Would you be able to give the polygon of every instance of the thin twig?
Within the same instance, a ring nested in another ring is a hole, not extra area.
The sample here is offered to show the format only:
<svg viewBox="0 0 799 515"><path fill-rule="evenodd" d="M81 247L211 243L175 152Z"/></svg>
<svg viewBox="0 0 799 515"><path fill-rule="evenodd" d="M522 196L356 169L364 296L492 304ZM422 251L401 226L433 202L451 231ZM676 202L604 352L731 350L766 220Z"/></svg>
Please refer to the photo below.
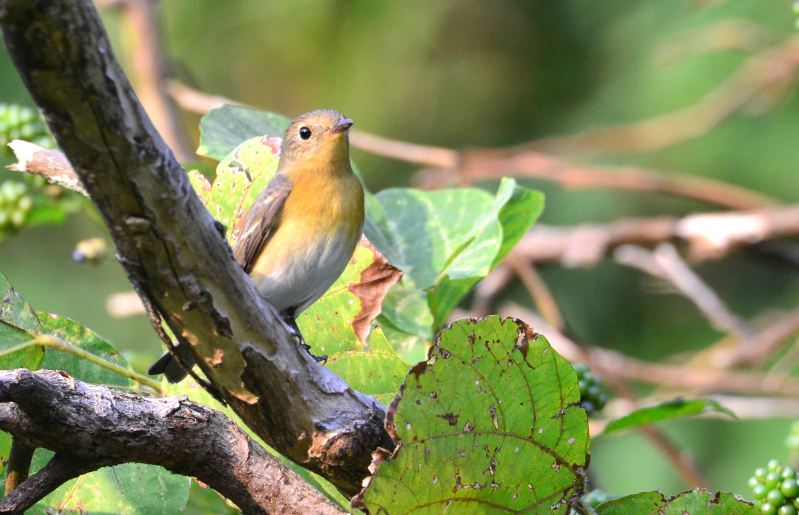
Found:
<svg viewBox="0 0 799 515"><path fill-rule="evenodd" d="M545 336L557 351L571 361L586 361L603 377L618 377L628 380L648 384L669 387L678 391L691 391L702 394L709 393L732 393L756 395L799 396L799 380L791 377L777 384L769 382L766 375L758 373L716 369L704 367L655 363L627 356L618 352L593 346L587 347L578 344L553 328L532 311L514 303L508 303L501 306L500 311L503 315L515 316L531 323L536 330Z"/></svg>
<svg viewBox="0 0 799 515"><path fill-rule="evenodd" d="M755 365L772 355L781 345L792 337L799 333L799 308L796 308L770 323L762 330L751 338L746 346L740 346L730 349L720 349L713 357L714 365L721 367L731 367L741 365Z"/></svg>
<svg viewBox="0 0 799 515"><path fill-rule="evenodd" d="M26 342L4 349L0 353L0 357L11 355L31 347L45 347L76 356L84 360L111 371L129 379L152 389L159 394L163 394L162 388L160 383L146 376L144 376L124 367L81 349L73 344L51 335L37 335L35 338Z"/></svg>
<svg viewBox="0 0 799 515"><path fill-rule="evenodd" d="M576 152L586 155L599 155L649 152L670 146L708 133L722 122L746 108L755 107L760 110L773 105L775 101L788 93L799 72L799 37L792 37L751 57L720 85L708 93L698 102L686 108L647 120L630 124L597 128L575 135L546 138L521 146L555 153Z"/></svg>
<svg viewBox="0 0 799 515"><path fill-rule="evenodd" d="M697 306L713 327L722 332L734 334L740 342L748 342L755 334L755 328L744 319L732 313L723 301L682 259L673 245L666 243L660 243L653 252L633 245L625 245L616 249L614 255L617 262L624 265L636 268L670 283L682 294Z"/></svg>
<svg viewBox="0 0 799 515"><path fill-rule="evenodd" d="M601 188L657 192L698 200L735 209L750 209L772 205L777 202L767 196L732 184L712 179L672 173L667 174L634 167L596 167L571 163L557 157L526 149L473 149L459 150L400 141L355 130L351 135L351 145L373 154L430 167L416 176L422 186L435 187L447 184L464 184L483 179L493 179L506 175L516 175L554 182L568 188ZM223 97L209 95L182 84L172 82L169 91L181 107L196 113L203 114L226 103L238 104Z"/></svg>
<svg viewBox="0 0 799 515"><path fill-rule="evenodd" d="M518 277L527 290L532 300L545 320L557 330L562 332L564 328L564 321L553 295L549 288L537 272L531 262L525 262L510 255L507 260L508 264Z"/></svg>

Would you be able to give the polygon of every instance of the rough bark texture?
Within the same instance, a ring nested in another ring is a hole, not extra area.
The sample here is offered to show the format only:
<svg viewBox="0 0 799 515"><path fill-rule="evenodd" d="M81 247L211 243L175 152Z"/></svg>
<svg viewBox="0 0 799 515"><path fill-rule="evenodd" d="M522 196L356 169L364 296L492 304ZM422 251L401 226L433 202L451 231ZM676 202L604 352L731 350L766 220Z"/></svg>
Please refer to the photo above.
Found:
<svg viewBox="0 0 799 515"><path fill-rule="evenodd" d="M44 447L56 452L55 458L41 471L27 479L9 496L0 501L0 512L25 509L68 479L103 466L133 461L163 466L173 472L198 478L234 502L246 513L342 513L339 509L295 473L285 467L250 438L231 420L219 412L184 399L144 397L84 383L60 372L44 370L35 372L22 369L0 372L0 403L0 428L14 435L15 441L31 447Z"/></svg>
<svg viewBox="0 0 799 515"><path fill-rule="evenodd" d="M106 221L116 245L118 258L145 301L153 305L182 343L189 344L199 366L225 400L260 437L293 460L318 472L350 496L359 490L374 448L394 446L383 427L384 406L352 389L299 348L277 318L274 308L261 299L250 281L233 260L225 240L189 184L187 177L148 119L116 61L93 4L88 0L0 0L0 21L6 46L30 93L41 108L53 134Z"/></svg>

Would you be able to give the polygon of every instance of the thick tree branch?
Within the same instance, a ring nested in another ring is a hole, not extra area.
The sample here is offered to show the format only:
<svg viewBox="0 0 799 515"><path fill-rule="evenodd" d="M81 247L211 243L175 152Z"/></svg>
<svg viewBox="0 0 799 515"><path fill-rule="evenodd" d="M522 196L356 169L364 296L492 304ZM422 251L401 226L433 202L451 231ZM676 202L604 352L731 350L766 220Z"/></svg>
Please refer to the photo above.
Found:
<svg viewBox="0 0 799 515"><path fill-rule="evenodd" d="M37 500L71 478L102 466L131 462L159 465L177 473L198 478L234 502L247 513L341 513L339 509L295 473L285 467L245 434L232 420L209 408L184 399L145 397L84 383L60 372L44 370L34 372L22 369L0 372L0 403L0 427L28 446L48 448L57 454L48 467L21 484L13 501L7 497L0 506L0 511L14 505L15 509L24 509L23 503Z"/></svg>
<svg viewBox="0 0 799 515"><path fill-rule="evenodd" d="M204 373L243 420L268 443L302 465L321 473L347 494L358 492L375 447L393 447L383 426L384 408L376 401L350 389L345 382L315 362L290 336L271 307L259 296L248 278L232 259L230 250L213 220L191 188L185 174L148 119L114 57L95 8L89 0L0 0L0 23L8 52L59 144L106 221L117 248L117 255L134 285L164 319L182 344L187 346Z"/></svg>

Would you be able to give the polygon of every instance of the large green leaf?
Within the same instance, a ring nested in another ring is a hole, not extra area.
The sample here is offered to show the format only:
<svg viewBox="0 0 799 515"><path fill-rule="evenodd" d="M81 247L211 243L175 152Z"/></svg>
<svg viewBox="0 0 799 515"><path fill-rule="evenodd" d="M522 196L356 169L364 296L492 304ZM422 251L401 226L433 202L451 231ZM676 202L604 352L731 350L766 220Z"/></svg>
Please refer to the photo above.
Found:
<svg viewBox="0 0 799 515"><path fill-rule="evenodd" d="M360 500L371 513L440 513L446 509L456 513L518 512L523 513L567 513L570 501L580 494L584 479L588 448L588 428L586 413L576 405L580 396L576 375L571 365L552 349L544 337L533 334L528 326L515 320L490 317L483 320L462 320L451 325L439 335L427 361L419 364L408 374L400 395L390 408L387 423L399 444L393 455L382 460Z"/></svg>
<svg viewBox="0 0 799 515"><path fill-rule="evenodd" d="M599 515L658 514L667 515L702 514L709 515L753 515L760 512L752 504L731 493L723 492L712 493L705 490L691 490L669 498L658 492L647 492L639 493L606 502L600 505L596 511Z"/></svg>
<svg viewBox="0 0 799 515"><path fill-rule="evenodd" d="M402 286L426 291L434 328L440 325L474 285L502 260L535 221L543 209L543 197L540 193L518 186L513 179L503 179L495 197L480 189L456 189L427 192L413 189L390 189L379 192L367 206L366 234L388 259L407 274ZM389 317L397 328L403 328L403 321Z"/></svg>
<svg viewBox="0 0 799 515"><path fill-rule="evenodd" d="M135 514L180 513L186 504L191 480L187 477L173 474L158 466L135 463L128 463L111 467L106 467L67 482L41 500L26 513L41 514L60 512ZM32 465L32 470L37 470L45 465L54 453L40 449L36 451Z"/></svg>
<svg viewBox="0 0 799 515"><path fill-rule="evenodd" d="M677 418L681 418L711 412L720 413L735 418L735 414L712 399L693 399L689 400L677 398L657 405L638 409L622 417L609 421L602 434L609 434L615 432L639 427Z"/></svg>
<svg viewBox="0 0 799 515"><path fill-rule="evenodd" d="M258 136L271 136L282 137L290 122L288 118L277 114L241 106L225 105L212 110L203 117L200 123L200 145L196 153L200 155L220 160L232 152L239 144L248 139Z"/></svg>

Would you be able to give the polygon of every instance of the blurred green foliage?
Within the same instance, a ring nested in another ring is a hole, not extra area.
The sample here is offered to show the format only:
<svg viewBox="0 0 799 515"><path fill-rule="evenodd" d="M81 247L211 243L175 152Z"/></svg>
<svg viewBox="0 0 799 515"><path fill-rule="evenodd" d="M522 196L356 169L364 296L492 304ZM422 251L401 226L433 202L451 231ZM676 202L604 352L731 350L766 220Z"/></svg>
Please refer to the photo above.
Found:
<svg viewBox="0 0 799 515"><path fill-rule="evenodd" d="M173 0L162 3L167 50L176 76L201 89L291 116L318 107L335 107L356 120L356 128L409 141L458 147L511 145L546 136L572 133L593 126L640 120L689 106L710 92L745 61L751 52L732 50L704 54L667 65L657 59L660 49L690 32L724 20L744 20L764 28L768 44L791 36L796 31L790 1L726 0L646 0L527 2L500 0L488 3L460 0L386 2L313 0L268 3ZM657 294L639 274L606 262L588 270L567 270L554 266L541 268L574 334L583 341L655 360L706 345L719 337L685 298ZM110 339L140 371L161 349L144 318L112 320L104 307L107 295L130 288L120 267L111 259L97 265L77 265L69 258L77 240L105 233L103 227L83 214L63 225L34 227L0 243L0 268L37 308L70 316ZM799 199L795 168L799 158L799 100L791 94L764 114L735 116L707 135L656 152L597 160L604 163L633 164L724 179L789 202ZM701 420L666 424L667 433L693 454L715 489L745 492L747 475L766 457L780 455L790 421L738 422ZM750 318L766 309L796 306L799 284L795 270L751 252L739 252L697 270L737 313ZM525 181L548 196L542 222L560 224L605 221L619 217L682 213L712 207L659 195L601 191L566 191L545 182ZM591 470L598 485L614 495L652 489L674 494L685 488L668 464L636 434L601 439L592 444ZM370 190L408 185L412 166L353 152ZM0 51L0 102L32 104L4 51ZM119 56L129 63L129 45L117 14L109 11L105 17ZM522 285L515 285L507 295L518 302L530 302ZM197 117L186 115L186 126L196 137ZM625 456L625 467L618 467L618 456ZM0 170L0 182L11 175Z"/></svg>

